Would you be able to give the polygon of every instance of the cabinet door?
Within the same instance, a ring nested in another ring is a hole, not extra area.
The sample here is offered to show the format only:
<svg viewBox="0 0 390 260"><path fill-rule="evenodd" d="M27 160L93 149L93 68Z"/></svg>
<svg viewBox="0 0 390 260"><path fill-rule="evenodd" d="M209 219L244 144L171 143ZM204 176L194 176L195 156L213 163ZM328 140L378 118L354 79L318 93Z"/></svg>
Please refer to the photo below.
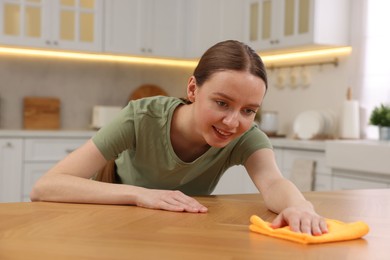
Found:
<svg viewBox="0 0 390 260"><path fill-rule="evenodd" d="M49 0L0 0L0 43L5 44L38 47L46 47L46 41L50 36L50 30L46 22L48 18L49 10Z"/></svg>
<svg viewBox="0 0 390 260"><path fill-rule="evenodd" d="M104 26L105 30L104 41L105 42L104 49L105 52L129 54L142 54L146 50L142 50L144 42L142 39L144 38L143 33L145 33L143 29L145 21L145 18L142 12L144 9L142 5L143 0L111 0L105 2L105 22Z"/></svg>
<svg viewBox="0 0 390 260"><path fill-rule="evenodd" d="M244 166L233 166L227 170L221 178L215 189L212 194L214 195L221 194L239 194L254 193L258 193L258 190L249 176Z"/></svg>
<svg viewBox="0 0 390 260"><path fill-rule="evenodd" d="M349 0L249 0L246 9L246 15L247 19L245 28L246 34L245 38L248 43L258 51L264 51L286 49L297 49L306 48L314 46L335 45L335 46L348 45L348 38L349 32L348 28L349 20ZM329 13L332 13L332 19L329 19Z"/></svg>
<svg viewBox="0 0 390 260"><path fill-rule="evenodd" d="M333 185L332 183L333 190L339 190L360 189L371 189L384 188L388 188L388 184L383 182L378 182L365 180L361 180L357 179L338 176L334 176L333 179Z"/></svg>
<svg viewBox="0 0 390 260"><path fill-rule="evenodd" d="M17 202L21 201L21 194L22 158L22 149L23 143L21 139L0 139L0 202Z"/></svg>
<svg viewBox="0 0 390 260"><path fill-rule="evenodd" d="M186 13L184 11L185 1L181 0L156 0L151 2L152 4L148 10L150 10L148 22L149 24L147 31L146 49L149 54L153 56L161 56L182 58L184 54L185 26L185 17Z"/></svg>
<svg viewBox="0 0 390 260"><path fill-rule="evenodd" d="M280 15L281 1L277 0L250 0L247 7L246 14L247 19L246 30L246 42L253 47L257 49L261 48L262 49L267 49L274 48L275 45L279 44L280 26L283 21L284 17Z"/></svg>
<svg viewBox="0 0 390 260"><path fill-rule="evenodd" d="M188 7L187 30L188 34L186 37L186 58L198 58L211 46L218 42L231 39L235 40L244 41L244 33L242 29L244 25L244 9L245 5L241 1L233 0L215 0L211 1L205 0L194 0L189 3Z"/></svg>
<svg viewBox="0 0 390 260"><path fill-rule="evenodd" d="M102 51L102 12L103 4L102 0L59 0L50 2L52 3L51 11L52 15L51 19L52 31L52 37L49 41L57 48L90 51Z"/></svg>
<svg viewBox="0 0 390 260"><path fill-rule="evenodd" d="M172 57L182 58L184 53L184 35L185 29L184 25L185 17L184 8L185 4L185 0L167 0L163 1L157 0L112 0L106 2L105 15L105 42L104 51L114 53L130 54L134 55Z"/></svg>

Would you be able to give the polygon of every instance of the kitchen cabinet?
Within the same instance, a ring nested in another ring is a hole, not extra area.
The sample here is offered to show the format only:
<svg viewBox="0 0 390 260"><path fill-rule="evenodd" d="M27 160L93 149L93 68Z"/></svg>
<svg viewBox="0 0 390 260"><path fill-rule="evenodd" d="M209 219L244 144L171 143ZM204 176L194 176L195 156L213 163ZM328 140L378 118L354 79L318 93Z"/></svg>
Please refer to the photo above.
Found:
<svg viewBox="0 0 390 260"><path fill-rule="evenodd" d="M105 23L104 52L149 56L170 57L182 58L184 54L185 24L186 19L185 7L187 1L181 0L166 0L162 1L156 0L111 0L105 2Z"/></svg>
<svg viewBox="0 0 390 260"><path fill-rule="evenodd" d="M281 156L279 163L279 167L283 175L288 179L292 180L292 169L295 161L300 159L309 160L313 161L314 165L314 190L331 190L332 188L331 169L326 166L325 153L324 151L308 150L297 149L285 148L281 149L279 148Z"/></svg>
<svg viewBox="0 0 390 260"><path fill-rule="evenodd" d="M22 156L23 152L22 147L23 142L21 138L1 138L0 141L0 202L16 202L20 201L21 183L21 177L20 173L22 170Z"/></svg>
<svg viewBox="0 0 390 260"><path fill-rule="evenodd" d="M369 189L386 188L390 187L390 179L388 179L386 184L386 181L382 181L382 182L370 180L359 179L355 177L334 176L332 180L333 190L340 190L361 189Z"/></svg>
<svg viewBox="0 0 390 260"><path fill-rule="evenodd" d="M245 6L242 1L232 0L215 0L211 1L205 0L191 0L188 6L187 15L187 30L188 34L186 37L186 58L198 58L210 47L216 43L221 41L230 39L242 41L244 40L244 33L242 28L244 28L244 10Z"/></svg>
<svg viewBox="0 0 390 260"><path fill-rule="evenodd" d="M221 194L239 194L254 193L258 193L258 190L250 178L244 166L234 166L230 168L224 173L212 194L214 195Z"/></svg>
<svg viewBox="0 0 390 260"><path fill-rule="evenodd" d="M349 0L248 0L245 12L245 41L258 51L271 51L287 49L288 50L317 47L330 46L345 46L349 44Z"/></svg>
<svg viewBox="0 0 390 260"><path fill-rule="evenodd" d="M56 49L90 51L102 51L102 10L103 4L102 0L4 0L0 0L0 44Z"/></svg>

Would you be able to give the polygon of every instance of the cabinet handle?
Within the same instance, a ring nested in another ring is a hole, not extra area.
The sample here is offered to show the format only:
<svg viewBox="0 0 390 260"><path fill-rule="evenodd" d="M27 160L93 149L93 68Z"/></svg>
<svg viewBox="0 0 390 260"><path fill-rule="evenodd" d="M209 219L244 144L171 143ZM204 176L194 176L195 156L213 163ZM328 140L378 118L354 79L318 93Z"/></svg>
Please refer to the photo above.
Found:
<svg viewBox="0 0 390 260"><path fill-rule="evenodd" d="M55 41L52 43L57 46L59 44L57 43L59 42Z"/></svg>
<svg viewBox="0 0 390 260"><path fill-rule="evenodd" d="M65 152L69 154L73 152L75 149L66 149Z"/></svg>
<svg viewBox="0 0 390 260"><path fill-rule="evenodd" d="M147 51L148 53L152 53L152 49L148 48L150 49L147 49Z"/></svg>
<svg viewBox="0 0 390 260"><path fill-rule="evenodd" d="M141 48L141 52L145 52L147 50L145 48Z"/></svg>
<svg viewBox="0 0 390 260"><path fill-rule="evenodd" d="M51 45L51 42L48 40L47 40L44 42L48 45Z"/></svg>
<svg viewBox="0 0 390 260"><path fill-rule="evenodd" d="M13 146L11 142L7 142L5 146L7 148L12 148Z"/></svg>

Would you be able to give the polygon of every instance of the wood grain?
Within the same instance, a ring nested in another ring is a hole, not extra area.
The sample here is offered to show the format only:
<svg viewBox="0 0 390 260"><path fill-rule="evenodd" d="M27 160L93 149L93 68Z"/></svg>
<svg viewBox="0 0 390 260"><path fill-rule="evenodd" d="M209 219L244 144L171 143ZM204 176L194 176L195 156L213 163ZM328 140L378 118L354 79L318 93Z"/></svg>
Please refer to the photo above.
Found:
<svg viewBox="0 0 390 260"><path fill-rule="evenodd" d="M336 192L309 192L304 195L312 201L319 213L327 217L347 222L363 220L370 226L370 232L362 239L350 241L315 245L303 245L250 232L248 228L250 215L255 214L270 222L276 215L267 210L260 195L229 195L197 197L198 200L209 208L209 212L205 214L179 213L146 209L133 206L99 205L56 203L35 202L31 203L0 203L0 259L390 259L388 244L390 240L390 190L379 190L346 191Z"/></svg>
<svg viewBox="0 0 390 260"><path fill-rule="evenodd" d="M44 130L56 130L60 128L60 101L58 98L46 97L25 97L23 101L24 108L23 117L23 125L24 129L30 129L35 130L39 129Z"/></svg>

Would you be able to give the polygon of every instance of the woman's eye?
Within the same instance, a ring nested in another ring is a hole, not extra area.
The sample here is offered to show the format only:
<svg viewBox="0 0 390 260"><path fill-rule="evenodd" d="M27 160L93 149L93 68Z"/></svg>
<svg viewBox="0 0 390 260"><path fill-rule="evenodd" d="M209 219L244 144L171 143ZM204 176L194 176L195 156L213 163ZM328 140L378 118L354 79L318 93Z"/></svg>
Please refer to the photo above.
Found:
<svg viewBox="0 0 390 260"><path fill-rule="evenodd" d="M217 105L222 107L226 107L227 105L228 104L222 101L216 101Z"/></svg>
<svg viewBox="0 0 390 260"><path fill-rule="evenodd" d="M256 113L256 111L251 109L244 109L244 113L248 115L251 115Z"/></svg>

